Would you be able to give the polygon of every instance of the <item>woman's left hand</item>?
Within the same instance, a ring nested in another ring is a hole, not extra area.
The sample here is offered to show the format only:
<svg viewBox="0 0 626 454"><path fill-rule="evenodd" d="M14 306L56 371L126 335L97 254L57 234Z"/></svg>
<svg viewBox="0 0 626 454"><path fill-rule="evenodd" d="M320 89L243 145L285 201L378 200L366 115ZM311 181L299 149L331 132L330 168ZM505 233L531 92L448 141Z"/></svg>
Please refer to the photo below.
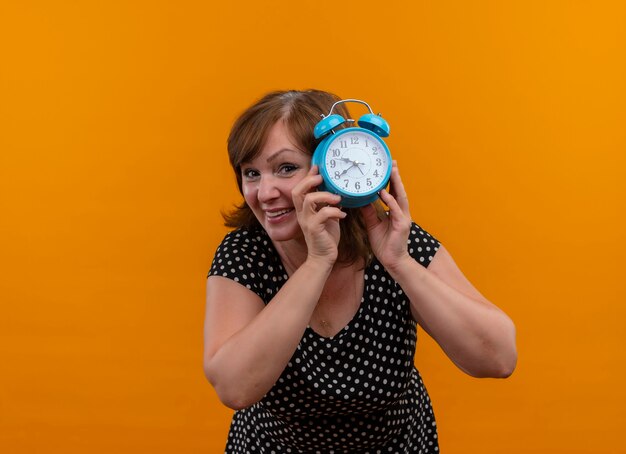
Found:
<svg viewBox="0 0 626 454"><path fill-rule="evenodd" d="M390 189L391 193L384 189L380 193L380 198L390 208L387 216L380 218L373 204L368 205L362 208L362 213L367 230L370 244L375 255L384 267L391 272L396 269L406 260L411 258L408 252L407 244L412 220L409 209L408 199L398 169L397 162L393 161L390 181L391 181Z"/></svg>

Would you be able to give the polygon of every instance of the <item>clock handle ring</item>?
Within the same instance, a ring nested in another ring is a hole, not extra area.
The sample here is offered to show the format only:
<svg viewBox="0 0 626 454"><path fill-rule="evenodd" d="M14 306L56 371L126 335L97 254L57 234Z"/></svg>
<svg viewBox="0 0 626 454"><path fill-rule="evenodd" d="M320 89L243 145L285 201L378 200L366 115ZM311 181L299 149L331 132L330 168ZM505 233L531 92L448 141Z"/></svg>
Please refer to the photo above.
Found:
<svg viewBox="0 0 626 454"><path fill-rule="evenodd" d="M329 117L332 113L335 107L336 106L342 103L350 102L354 102L362 104L366 106L371 114L375 114L367 102L357 99L343 99L345 100L340 100L336 102L332 105L328 114Z"/></svg>

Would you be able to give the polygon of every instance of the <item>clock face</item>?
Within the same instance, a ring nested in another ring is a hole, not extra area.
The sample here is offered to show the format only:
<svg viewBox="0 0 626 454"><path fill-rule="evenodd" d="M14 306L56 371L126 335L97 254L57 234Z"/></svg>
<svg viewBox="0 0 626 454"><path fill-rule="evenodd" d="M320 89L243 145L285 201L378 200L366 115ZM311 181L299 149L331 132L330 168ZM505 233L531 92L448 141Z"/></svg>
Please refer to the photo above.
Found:
<svg viewBox="0 0 626 454"><path fill-rule="evenodd" d="M325 166L330 182L343 192L358 196L380 190L388 175L391 164L386 146L382 141L373 135L359 129L335 135L329 142L324 160Z"/></svg>

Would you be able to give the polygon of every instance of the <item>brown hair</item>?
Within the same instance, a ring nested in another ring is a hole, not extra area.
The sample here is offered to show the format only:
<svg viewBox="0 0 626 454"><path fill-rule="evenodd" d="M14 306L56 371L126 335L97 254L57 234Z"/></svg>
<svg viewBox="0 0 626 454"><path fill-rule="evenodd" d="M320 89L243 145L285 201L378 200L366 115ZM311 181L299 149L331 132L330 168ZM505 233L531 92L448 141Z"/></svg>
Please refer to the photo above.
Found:
<svg viewBox="0 0 626 454"><path fill-rule="evenodd" d="M254 159L260 152L265 143L269 130L277 121L283 120L297 145L308 154L312 155L318 142L314 137L313 132L315 125L320 121L322 114L326 115L334 103L341 99L337 96L328 92L317 90L295 91L271 91L244 111L235 122L228 137L228 149L229 159L236 176L239 189L242 194L242 184L241 165ZM363 258L365 263L369 263L371 256L371 249L368 242L366 229L359 209L346 209L348 216L340 221L339 261L343 263L354 263L358 258ZM248 228L261 227L252 211L245 201L228 213L223 213L226 226L234 228L244 227ZM350 116L345 104L340 104L333 110L348 120Z"/></svg>

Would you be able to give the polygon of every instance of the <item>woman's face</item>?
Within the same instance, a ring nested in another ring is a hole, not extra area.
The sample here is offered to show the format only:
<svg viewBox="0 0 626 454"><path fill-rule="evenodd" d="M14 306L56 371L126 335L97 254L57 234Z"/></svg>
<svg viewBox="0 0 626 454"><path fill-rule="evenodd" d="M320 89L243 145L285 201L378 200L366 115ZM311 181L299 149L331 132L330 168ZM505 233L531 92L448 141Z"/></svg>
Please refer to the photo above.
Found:
<svg viewBox="0 0 626 454"><path fill-rule="evenodd" d="M273 241L284 241L299 238L302 234L297 218L292 199L292 190L296 185L307 173L310 167L311 157L303 151L292 139L283 121L279 120L269 131L267 140L260 153L252 161L242 163L241 167L242 177L242 191L246 202L251 209L259 222Z"/></svg>

